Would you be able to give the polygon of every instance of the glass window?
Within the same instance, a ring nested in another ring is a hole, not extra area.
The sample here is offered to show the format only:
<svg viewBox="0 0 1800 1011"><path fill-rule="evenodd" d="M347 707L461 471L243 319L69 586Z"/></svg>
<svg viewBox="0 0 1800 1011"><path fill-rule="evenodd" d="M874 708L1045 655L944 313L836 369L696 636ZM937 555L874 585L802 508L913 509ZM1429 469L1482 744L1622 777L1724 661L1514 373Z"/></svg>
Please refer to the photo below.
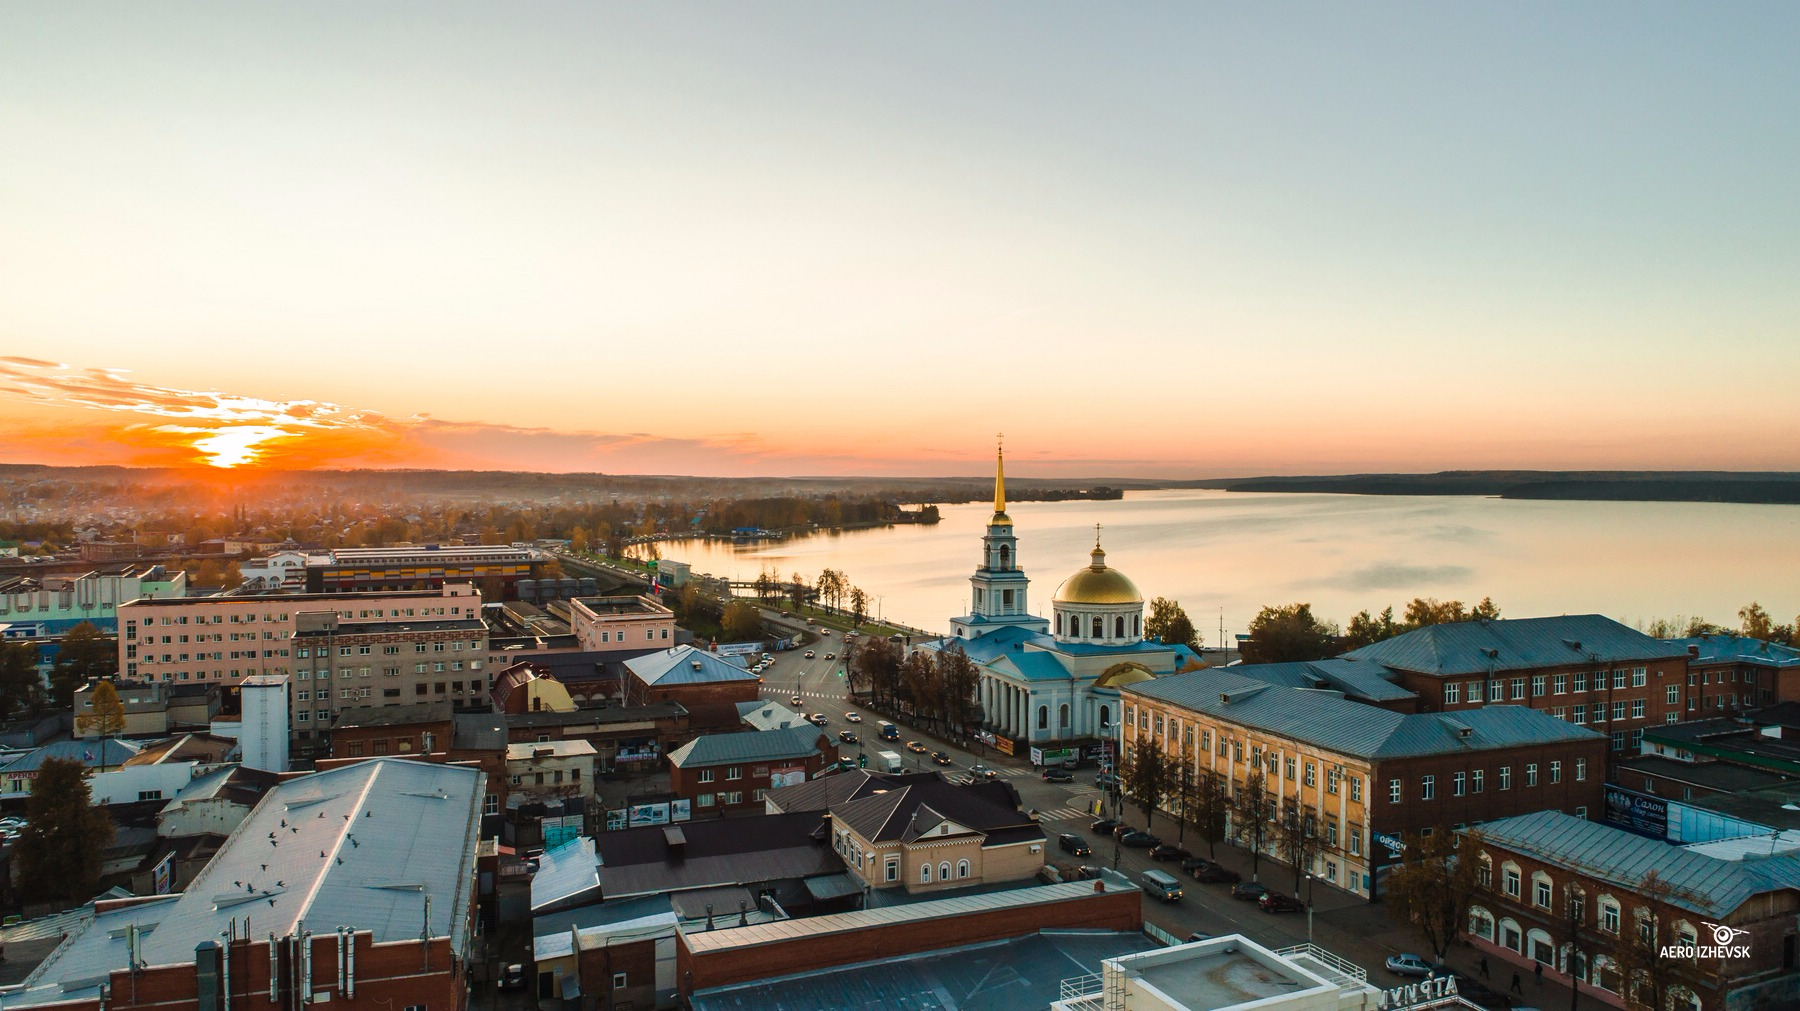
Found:
<svg viewBox="0 0 1800 1011"><path fill-rule="evenodd" d="M1478 769L1471 772L1472 786L1472 792L1478 794L1483 793L1485 788L1485 770Z"/></svg>
<svg viewBox="0 0 1800 1011"><path fill-rule="evenodd" d="M1444 698L1443 700L1445 705L1455 705L1460 703L1461 699L1461 685L1457 682L1447 682L1444 686Z"/></svg>
<svg viewBox="0 0 1800 1011"><path fill-rule="evenodd" d="M1434 799L1435 776L1431 775L1425 775L1421 777L1421 799L1428 801Z"/></svg>
<svg viewBox="0 0 1800 1011"><path fill-rule="evenodd" d="M1502 791L1510 790L1512 783L1512 775L1510 766L1503 766L1499 768L1499 784L1498 789Z"/></svg>
<svg viewBox="0 0 1800 1011"><path fill-rule="evenodd" d="M1525 767L1525 787L1535 787L1538 782L1538 765L1535 763L1528 763Z"/></svg>
<svg viewBox="0 0 1800 1011"><path fill-rule="evenodd" d="M1390 779L1389 791L1391 803L1401 803L1402 790L1401 779Z"/></svg>
<svg viewBox="0 0 1800 1011"><path fill-rule="evenodd" d="M1464 796L1466 792L1466 777L1464 772L1456 772L1453 776L1453 796Z"/></svg>

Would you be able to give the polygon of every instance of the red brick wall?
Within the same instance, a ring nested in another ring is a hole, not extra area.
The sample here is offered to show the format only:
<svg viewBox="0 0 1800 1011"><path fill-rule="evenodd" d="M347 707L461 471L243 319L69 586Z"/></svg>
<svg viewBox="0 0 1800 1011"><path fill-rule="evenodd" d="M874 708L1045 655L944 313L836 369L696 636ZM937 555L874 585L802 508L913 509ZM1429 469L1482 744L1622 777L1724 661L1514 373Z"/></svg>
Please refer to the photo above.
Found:
<svg viewBox="0 0 1800 1011"><path fill-rule="evenodd" d="M764 944L750 945L697 955L690 951L681 935L677 939L678 988L683 993L767 977L775 965L783 974L804 972L964 945L1028 935L1043 929L1086 929L1132 931L1142 929L1141 892L1133 890L957 916L879 926Z"/></svg>
<svg viewBox="0 0 1800 1011"><path fill-rule="evenodd" d="M355 997L349 998L337 987L336 939L330 931L312 936L312 991L331 993L331 1008L389 1011L411 1004L424 1004L433 1011L462 1011L467 992L460 967L453 962L447 939L432 941L428 970L421 945L410 941L374 946L368 934L358 935L355 954ZM160 967L142 971L134 982L125 971L112 973L112 997L106 1011L189 1011L197 1008L197 980L192 963L182 966ZM230 987L233 1007L278 1006L268 1004L269 962L267 938L233 943L230 959ZM71 1008L99 1009L93 1001L64 1005Z"/></svg>
<svg viewBox="0 0 1800 1011"><path fill-rule="evenodd" d="M656 959L654 938L633 943L620 943L582 951L579 955L579 976L582 995L597 997L599 1007L609 1008L622 1007L628 1002L634 1007L647 1011L655 1006L655 981ZM616 990L611 989L615 974L626 973L625 987Z"/></svg>
<svg viewBox="0 0 1800 1011"><path fill-rule="evenodd" d="M714 779L708 783L700 782L700 767L670 768L671 791L678 797L693 800L706 793L717 795L726 791L742 791L743 801L732 805L717 803L708 807L695 806L692 810L694 818L722 813L735 813L752 810L758 812L763 811L763 801L755 798L755 790L769 790L772 769L804 766L809 781L823 767L838 761L838 751L822 734L818 752L803 758L756 762L737 763L743 775L737 780L726 780L727 765L710 766Z"/></svg>
<svg viewBox="0 0 1800 1011"><path fill-rule="evenodd" d="M1380 761L1375 764L1369 787L1371 829L1393 835L1436 826L1451 826L1546 810L1558 810L1572 814L1585 807L1587 817L1596 821L1602 816L1607 742L1599 739L1531 747ZM1434 776L1434 800L1421 800L1423 776ZM1390 779L1402 780L1402 802L1390 803ZM1457 772L1465 773L1466 795L1454 796L1454 777ZM1473 793L1472 773L1479 769L1484 773L1484 792ZM1511 789L1500 790L1500 767L1511 767ZM1561 783L1551 783L1551 763L1562 762ZM1528 765L1537 764L1537 786L1526 786ZM1577 759L1586 758L1585 780L1576 781Z"/></svg>
<svg viewBox="0 0 1800 1011"><path fill-rule="evenodd" d="M402 725L334 728L331 732L331 758L339 758L414 755L423 753L423 736L428 733L433 736L433 749L446 752L452 743L453 722L446 720L439 722L426 722Z"/></svg>

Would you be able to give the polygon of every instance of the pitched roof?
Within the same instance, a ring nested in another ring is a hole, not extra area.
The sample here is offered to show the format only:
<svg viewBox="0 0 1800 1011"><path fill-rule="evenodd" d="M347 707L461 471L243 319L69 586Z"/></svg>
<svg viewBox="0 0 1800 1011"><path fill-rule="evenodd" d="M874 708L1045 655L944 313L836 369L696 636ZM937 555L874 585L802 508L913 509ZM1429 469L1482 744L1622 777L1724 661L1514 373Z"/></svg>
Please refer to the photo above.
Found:
<svg viewBox="0 0 1800 1011"><path fill-rule="evenodd" d="M741 719L758 731L781 729L797 726L807 722L803 715L773 701L763 700L737 703L737 708Z"/></svg>
<svg viewBox="0 0 1800 1011"><path fill-rule="evenodd" d="M1567 740L1604 739L1604 735L1522 706L1496 705L1450 713L1402 714L1345 699L1338 693L1274 685L1233 673L1239 668L1208 668L1121 687L1124 694L1143 696L1366 760L1474 751Z"/></svg>
<svg viewBox="0 0 1800 1011"><path fill-rule="evenodd" d="M739 665L741 658L721 656L688 644L625 660L625 667L639 680L646 684L660 686L686 684L700 684L733 681L761 681L760 677Z"/></svg>
<svg viewBox="0 0 1800 1011"><path fill-rule="evenodd" d="M1019 808L1018 796L1008 784L994 781L955 786L940 778L918 778L898 788L872 793L834 805L831 810L833 820L848 827L872 843L894 840L909 841L945 820L986 835L990 843L1020 841L1027 838L1043 838L1042 827Z"/></svg>
<svg viewBox="0 0 1800 1011"><path fill-rule="evenodd" d="M1788 853L1763 858L1725 859L1558 812L1546 811L1479 824L1476 828L1488 842L1635 892L1651 872L1674 888L1670 903L1716 919L1726 917L1755 894L1785 889L1800 889L1800 856Z"/></svg>
<svg viewBox="0 0 1800 1011"><path fill-rule="evenodd" d="M1241 676L1289 687L1337 690L1350 697L1374 702L1393 701L1417 698L1415 693L1389 680L1392 675L1388 668L1372 661L1338 657L1315 661L1231 665L1230 671Z"/></svg>
<svg viewBox="0 0 1800 1011"><path fill-rule="evenodd" d="M1483 674L1489 671L1509 671L1686 657L1687 649L1649 636L1602 615L1588 614L1518 619L1479 620L1431 625L1343 654L1350 659L1370 660L1393 669L1442 676Z"/></svg>
<svg viewBox="0 0 1800 1011"><path fill-rule="evenodd" d="M1778 667L1800 666L1800 649L1781 644L1739 635L1720 634L1695 637L1672 638L1662 641L1695 652L1694 662L1739 662Z"/></svg>
<svg viewBox="0 0 1800 1011"><path fill-rule="evenodd" d="M0 768L0 777L11 773L34 772L47 760L56 759L75 761L88 768L97 768L101 766L118 767L140 751L140 747L134 743L114 738L98 740L73 740L53 742L35 749Z"/></svg>
<svg viewBox="0 0 1800 1011"><path fill-rule="evenodd" d="M936 771L892 774L860 769L853 769L842 773L823 777L798 784L769 790L764 796L779 812L792 813L814 811L823 812L845 801L869 795L878 790L893 790L917 781L929 779L941 780L942 776Z"/></svg>
<svg viewBox="0 0 1800 1011"><path fill-rule="evenodd" d="M679 825L683 839L679 853L672 851L664 825L603 832L596 840L603 893L608 902L627 897L725 885L746 885L843 871L843 865L820 831L820 815L807 813L694 820Z"/></svg>
<svg viewBox="0 0 1800 1011"><path fill-rule="evenodd" d="M773 730L701 735L669 754L669 763L675 767L696 767L738 762L768 761L786 758L801 758L821 752L820 739L825 734L817 726L807 725ZM827 744L824 750L831 750Z"/></svg>

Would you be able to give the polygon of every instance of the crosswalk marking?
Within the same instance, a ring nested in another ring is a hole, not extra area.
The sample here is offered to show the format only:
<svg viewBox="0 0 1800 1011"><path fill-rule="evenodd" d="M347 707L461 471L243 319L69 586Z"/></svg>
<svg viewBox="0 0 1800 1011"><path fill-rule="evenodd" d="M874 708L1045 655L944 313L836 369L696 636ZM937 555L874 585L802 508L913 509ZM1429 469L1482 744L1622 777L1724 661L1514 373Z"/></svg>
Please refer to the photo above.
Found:
<svg viewBox="0 0 1800 1011"><path fill-rule="evenodd" d="M1084 821L1092 819L1094 816L1084 809L1075 807L1061 807L1047 810L1038 810L1038 817L1040 821Z"/></svg>

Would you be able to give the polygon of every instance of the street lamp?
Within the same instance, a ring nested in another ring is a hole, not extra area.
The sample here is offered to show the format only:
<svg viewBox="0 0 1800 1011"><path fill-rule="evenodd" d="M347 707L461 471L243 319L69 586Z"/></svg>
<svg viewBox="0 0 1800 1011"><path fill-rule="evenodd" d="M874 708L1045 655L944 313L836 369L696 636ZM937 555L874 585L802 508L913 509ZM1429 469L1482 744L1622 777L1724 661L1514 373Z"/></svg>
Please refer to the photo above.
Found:
<svg viewBox="0 0 1800 1011"><path fill-rule="evenodd" d="M1314 940L1314 887L1315 875L1310 870L1306 873L1307 893L1308 944L1312 944Z"/></svg>

